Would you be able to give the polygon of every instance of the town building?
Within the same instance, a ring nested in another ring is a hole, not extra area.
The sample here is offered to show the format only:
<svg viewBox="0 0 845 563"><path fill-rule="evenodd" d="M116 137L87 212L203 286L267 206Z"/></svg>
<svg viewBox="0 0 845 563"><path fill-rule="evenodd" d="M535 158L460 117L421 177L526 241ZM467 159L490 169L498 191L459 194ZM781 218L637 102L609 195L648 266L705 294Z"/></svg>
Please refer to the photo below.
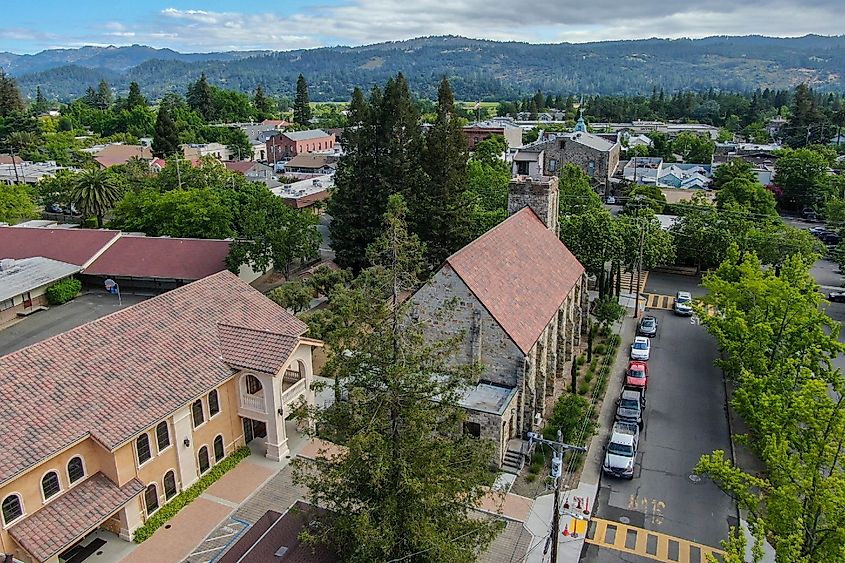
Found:
<svg viewBox="0 0 845 563"><path fill-rule="evenodd" d="M305 131L285 132L275 135L266 141L266 152L268 161L273 163L288 160L300 154L335 150L335 135L319 130L307 130Z"/></svg>
<svg viewBox="0 0 845 563"><path fill-rule="evenodd" d="M584 171L596 186L607 186L618 168L620 153L620 144L615 141L610 141L586 131L582 121L582 128L570 133L550 133L543 138L521 148L514 157L514 175L529 175L531 167L527 164L520 164L530 158L523 153L542 153L542 170L544 175L552 176L559 175L560 169L569 163L575 164Z"/></svg>
<svg viewBox="0 0 845 563"><path fill-rule="evenodd" d="M661 133L670 137L674 137L684 132L687 132L705 136L714 141L719 138L720 128L711 125L696 123L670 123L659 121L636 120L631 122L601 122L591 123L592 131L614 132L624 131L635 135L640 134Z"/></svg>
<svg viewBox="0 0 845 563"><path fill-rule="evenodd" d="M7 258L0 258L0 327L19 316L28 314L47 305L45 293L48 287L79 272L80 267L76 265L41 257L32 257L18 260Z"/></svg>
<svg viewBox="0 0 845 563"><path fill-rule="evenodd" d="M336 171L338 158L334 155L313 153L299 154L284 164L284 174L298 174L314 176L319 176L332 174Z"/></svg>
<svg viewBox="0 0 845 563"><path fill-rule="evenodd" d="M508 204L509 218L451 256L427 283L411 297L412 315L424 323L426 338L433 341L460 338L459 347L452 360L458 364L480 363L483 367L480 383L466 390L461 403L468 413L465 430L474 435L491 439L496 447L496 461L502 464L512 439L522 439L526 431L538 431L564 387L586 319L587 287L585 269L560 240L558 234L559 192L557 177L517 177L510 182Z"/></svg>
<svg viewBox="0 0 845 563"><path fill-rule="evenodd" d="M495 121L483 121L470 124L464 126L463 130L468 142L468 147L470 151L474 151L477 144L495 135L502 136L505 140L506 146L506 150L523 146L522 137L522 128L507 121L501 120Z"/></svg>
<svg viewBox="0 0 845 563"><path fill-rule="evenodd" d="M183 152L183 156L186 160L197 161L206 156L211 156L219 160L227 161L238 155L232 153L227 146L216 142L201 144L185 144L181 145ZM239 156L248 158L251 155L241 155Z"/></svg>
<svg viewBox="0 0 845 563"><path fill-rule="evenodd" d="M296 432L296 424L287 420L300 405L313 404L311 352L323 344L305 336L307 325L226 270L0 357L0 392L5 406L0 411L0 506L0 550L22 561L55 562L94 530L108 541L130 541L138 527L244 443L276 462L288 455L288 432Z"/></svg>
<svg viewBox="0 0 845 563"><path fill-rule="evenodd" d="M242 160L244 161L226 161L223 163L228 170L244 175L249 181L264 182L275 178L273 169L271 166L259 162Z"/></svg>
<svg viewBox="0 0 845 563"><path fill-rule="evenodd" d="M665 163L661 157L636 157L628 161L623 168L623 178L628 181L643 185L655 185L662 188L691 189L708 189L712 182L712 165L708 164L680 163Z"/></svg>
<svg viewBox="0 0 845 563"><path fill-rule="evenodd" d="M52 161L41 162L35 163L27 161L22 162L16 157L14 163L4 164L0 164L0 183L9 185L14 184L26 184L33 185L38 183L42 179L46 177L52 177L62 170L69 170L75 172L81 171L77 168L60 166L56 162Z"/></svg>
<svg viewBox="0 0 845 563"><path fill-rule="evenodd" d="M120 165L128 163L131 159L138 159L144 161L150 161L153 157L151 148L140 145L130 145L119 143L114 143L103 146L103 148L93 154L93 159L103 168L109 168L116 165Z"/></svg>
<svg viewBox="0 0 845 563"><path fill-rule="evenodd" d="M315 213L319 214L322 209L321 203L330 197L330 191L334 186L334 179L332 175L316 177L282 185L276 188L271 189L271 192L282 198L285 204L295 209L307 209Z"/></svg>

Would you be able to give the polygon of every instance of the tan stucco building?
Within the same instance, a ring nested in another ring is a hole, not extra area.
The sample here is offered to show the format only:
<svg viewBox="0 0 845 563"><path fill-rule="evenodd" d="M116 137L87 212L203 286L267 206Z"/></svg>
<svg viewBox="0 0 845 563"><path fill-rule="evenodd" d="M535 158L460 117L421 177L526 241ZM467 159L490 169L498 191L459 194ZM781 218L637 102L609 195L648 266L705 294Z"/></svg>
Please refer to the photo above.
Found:
<svg viewBox="0 0 845 563"><path fill-rule="evenodd" d="M106 530L127 541L146 519L245 442L277 462L289 453L284 422L300 404L313 403L311 353L321 342L305 338L306 325L229 272L222 271L0 358L0 447L0 504L0 550L24 561L59 561L59 555L81 542L93 531Z"/></svg>

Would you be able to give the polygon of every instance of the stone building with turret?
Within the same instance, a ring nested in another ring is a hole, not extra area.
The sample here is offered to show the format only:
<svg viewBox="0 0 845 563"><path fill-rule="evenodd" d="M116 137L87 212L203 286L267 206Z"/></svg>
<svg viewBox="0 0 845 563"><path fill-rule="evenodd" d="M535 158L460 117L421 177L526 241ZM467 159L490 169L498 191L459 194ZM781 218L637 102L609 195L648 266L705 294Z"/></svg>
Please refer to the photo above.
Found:
<svg viewBox="0 0 845 563"><path fill-rule="evenodd" d="M518 176L510 182L507 219L448 258L434 276L411 297L414 317L424 323L427 338L435 340L458 337L460 345L452 361L465 364L478 363L483 366L481 381L464 392L462 405L469 412L464 431L491 440L496 444L496 461L502 464L528 431L536 431L550 414L555 401L563 390L586 320L587 286L584 268L558 237L558 179L554 177L536 177Z"/></svg>

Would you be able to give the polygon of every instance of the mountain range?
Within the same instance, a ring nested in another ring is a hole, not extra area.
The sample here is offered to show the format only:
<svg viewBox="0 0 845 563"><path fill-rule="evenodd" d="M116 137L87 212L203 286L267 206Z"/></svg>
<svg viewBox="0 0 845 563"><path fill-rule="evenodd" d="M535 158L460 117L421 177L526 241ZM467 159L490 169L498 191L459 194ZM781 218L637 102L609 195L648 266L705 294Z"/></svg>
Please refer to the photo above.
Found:
<svg viewBox="0 0 845 563"><path fill-rule="evenodd" d="M139 45L46 50L29 56L0 52L0 66L15 77L25 94L32 97L38 85L47 97L64 101L79 96L105 78L118 94L126 92L131 81L137 81L152 100L171 90L182 91L203 72L214 85L249 92L260 84L271 94L293 96L297 76L301 73L308 79L312 101L347 100L355 85L368 89L400 71L404 72L417 96L434 98L440 77L449 76L458 99L500 100L526 96L539 89L556 94L648 94L656 87L667 91L717 89L743 91L759 88L790 88L805 81L820 91L845 91L845 36L807 36L795 38L776 38L760 36L717 36L700 39L657 39L550 44L478 40L455 36L427 37L355 47L332 47L287 51L235 51L211 53L185 53Z"/></svg>

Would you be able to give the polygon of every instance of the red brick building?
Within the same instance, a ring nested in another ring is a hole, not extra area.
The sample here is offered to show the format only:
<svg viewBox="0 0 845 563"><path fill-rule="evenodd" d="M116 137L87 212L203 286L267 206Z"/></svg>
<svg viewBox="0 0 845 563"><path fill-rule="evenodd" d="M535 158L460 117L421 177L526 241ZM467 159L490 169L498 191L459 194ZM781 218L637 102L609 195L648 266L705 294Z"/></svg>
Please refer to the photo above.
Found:
<svg viewBox="0 0 845 563"><path fill-rule="evenodd" d="M266 141L266 150L268 162L276 162L289 159L301 154L334 149L336 140L334 134L330 134L320 130L309 130L305 131L284 132L274 136Z"/></svg>

